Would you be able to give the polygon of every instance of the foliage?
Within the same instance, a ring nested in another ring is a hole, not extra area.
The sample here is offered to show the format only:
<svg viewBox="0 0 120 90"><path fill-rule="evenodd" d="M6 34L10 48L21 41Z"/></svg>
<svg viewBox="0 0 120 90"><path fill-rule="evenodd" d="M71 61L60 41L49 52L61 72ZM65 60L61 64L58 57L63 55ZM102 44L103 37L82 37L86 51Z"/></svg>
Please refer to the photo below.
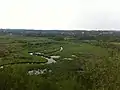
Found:
<svg viewBox="0 0 120 90"><path fill-rule="evenodd" d="M78 39L78 38L70 40L64 40L65 37L54 37L50 38L46 37L19 37L15 36L15 38L12 37L2 36L0 38L1 43L0 46L0 90L119 90L120 88L120 54L119 49L120 51L120 46L118 40L115 43L114 39L109 38L105 39L104 37L99 37L99 39L93 41L91 38L87 41L88 37L86 37L86 40L82 39L82 40ZM54 59L58 62L54 64L40 64L40 62L44 62L48 61L40 56L33 56L28 53L29 52L38 52L43 53L47 56L54 55L60 56L60 58L56 59ZM42 70L46 69L49 70L44 73L45 74L33 75L28 75L28 71L31 70L36 70L38 69ZM62 51L60 51L60 47L64 47ZM27 64L28 62L32 63L34 64ZM67 59L71 57L71 60ZM51 70L51 72L48 71Z"/></svg>

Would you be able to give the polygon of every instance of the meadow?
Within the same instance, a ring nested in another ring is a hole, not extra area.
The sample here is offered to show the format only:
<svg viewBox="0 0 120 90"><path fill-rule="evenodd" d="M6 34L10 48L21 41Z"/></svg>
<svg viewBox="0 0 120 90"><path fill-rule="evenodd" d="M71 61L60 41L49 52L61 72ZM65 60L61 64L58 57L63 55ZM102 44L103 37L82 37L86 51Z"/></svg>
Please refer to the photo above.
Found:
<svg viewBox="0 0 120 90"><path fill-rule="evenodd" d="M101 42L96 40L96 41L89 40L89 42L87 42L83 40L74 40L60 39L62 40L55 39L48 37L36 37L14 36L7 36L3 35L5 36L0 36L0 90L119 90L120 88L120 61L119 42ZM45 64L49 61L41 55L30 55L29 52L38 52L44 54L45 57L55 56L59 56L59 58L55 58L53 59L57 62L55 63ZM45 70L47 71L41 73L36 70L40 69L39 70ZM33 74L31 75L27 72L31 71ZM114 43L114 49L112 46ZM37 74L36 74L33 72L37 72Z"/></svg>

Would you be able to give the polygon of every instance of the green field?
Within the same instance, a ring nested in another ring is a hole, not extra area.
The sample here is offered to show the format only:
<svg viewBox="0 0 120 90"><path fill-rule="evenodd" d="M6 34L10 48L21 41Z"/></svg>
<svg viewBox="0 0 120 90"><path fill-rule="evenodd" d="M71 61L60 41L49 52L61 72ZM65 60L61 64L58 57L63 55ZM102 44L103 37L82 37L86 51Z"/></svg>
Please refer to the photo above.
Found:
<svg viewBox="0 0 120 90"><path fill-rule="evenodd" d="M111 44L115 44L116 49L111 48L111 47L105 47L103 42L101 45L98 41L91 41L87 42L82 40L77 40L77 42L74 40L57 40L47 37L34 37L14 36L0 36L0 67L1 65L0 72L0 90L119 90L120 88L120 58L119 47L119 43L115 42L107 42L107 45L110 46ZM57 62L55 63L47 64L45 63L49 61L45 58L40 55L36 56L37 55L31 55L27 52L36 52L43 53L45 57L46 56L60 56L60 58L53 59ZM38 70L36 69L40 69L42 70L47 69L46 73L35 75L28 75L28 71L33 70ZM60 50L61 46L64 49ZM48 71L51 70L50 72Z"/></svg>

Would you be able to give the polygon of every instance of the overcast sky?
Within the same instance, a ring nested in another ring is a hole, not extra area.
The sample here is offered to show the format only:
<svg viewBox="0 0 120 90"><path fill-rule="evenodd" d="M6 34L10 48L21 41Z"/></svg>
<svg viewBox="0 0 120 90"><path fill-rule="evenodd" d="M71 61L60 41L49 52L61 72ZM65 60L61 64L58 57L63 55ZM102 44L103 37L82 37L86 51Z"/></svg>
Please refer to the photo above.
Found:
<svg viewBox="0 0 120 90"><path fill-rule="evenodd" d="M0 0L0 28L12 28L39 29L82 29L120 29L120 1L118 0Z"/></svg>

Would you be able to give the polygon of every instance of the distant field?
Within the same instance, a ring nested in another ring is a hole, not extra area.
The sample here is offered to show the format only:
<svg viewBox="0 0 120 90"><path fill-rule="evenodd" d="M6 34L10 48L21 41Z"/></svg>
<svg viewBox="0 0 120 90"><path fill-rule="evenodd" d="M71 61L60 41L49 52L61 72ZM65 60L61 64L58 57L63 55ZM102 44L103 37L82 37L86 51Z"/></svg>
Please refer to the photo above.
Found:
<svg viewBox="0 0 120 90"><path fill-rule="evenodd" d="M66 41L57 41L50 39L49 39L46 37L5 37L1 36L0 38L0 42L3 42L4 40L4 46L9 46L9 48L13 49L13 52L11 53L9 53L8 57L4 57L6 58L14 61L19 60L19 61L22 60L22 62L25 58L25 60L34 61L43 61L46 59L43 59L39 56L30 56L28 52L36 52L45 53L47 55L54 55L52 56L56 55L60 56L62 58L72 58L72 55L79 53L84 53L84 54L88 53L92 54L96 56L105 56L107 57L109 55L107 49L99 47L100 46L94 46L86 43L80 42L78 43ZM61 46L62 48L63 46L63 50L61 51L59 51ZM7 62L5 61L4 61L2 62ZM57 49L57 53L56 51ZM2 39L3 38L5 39Z"/></svg>

